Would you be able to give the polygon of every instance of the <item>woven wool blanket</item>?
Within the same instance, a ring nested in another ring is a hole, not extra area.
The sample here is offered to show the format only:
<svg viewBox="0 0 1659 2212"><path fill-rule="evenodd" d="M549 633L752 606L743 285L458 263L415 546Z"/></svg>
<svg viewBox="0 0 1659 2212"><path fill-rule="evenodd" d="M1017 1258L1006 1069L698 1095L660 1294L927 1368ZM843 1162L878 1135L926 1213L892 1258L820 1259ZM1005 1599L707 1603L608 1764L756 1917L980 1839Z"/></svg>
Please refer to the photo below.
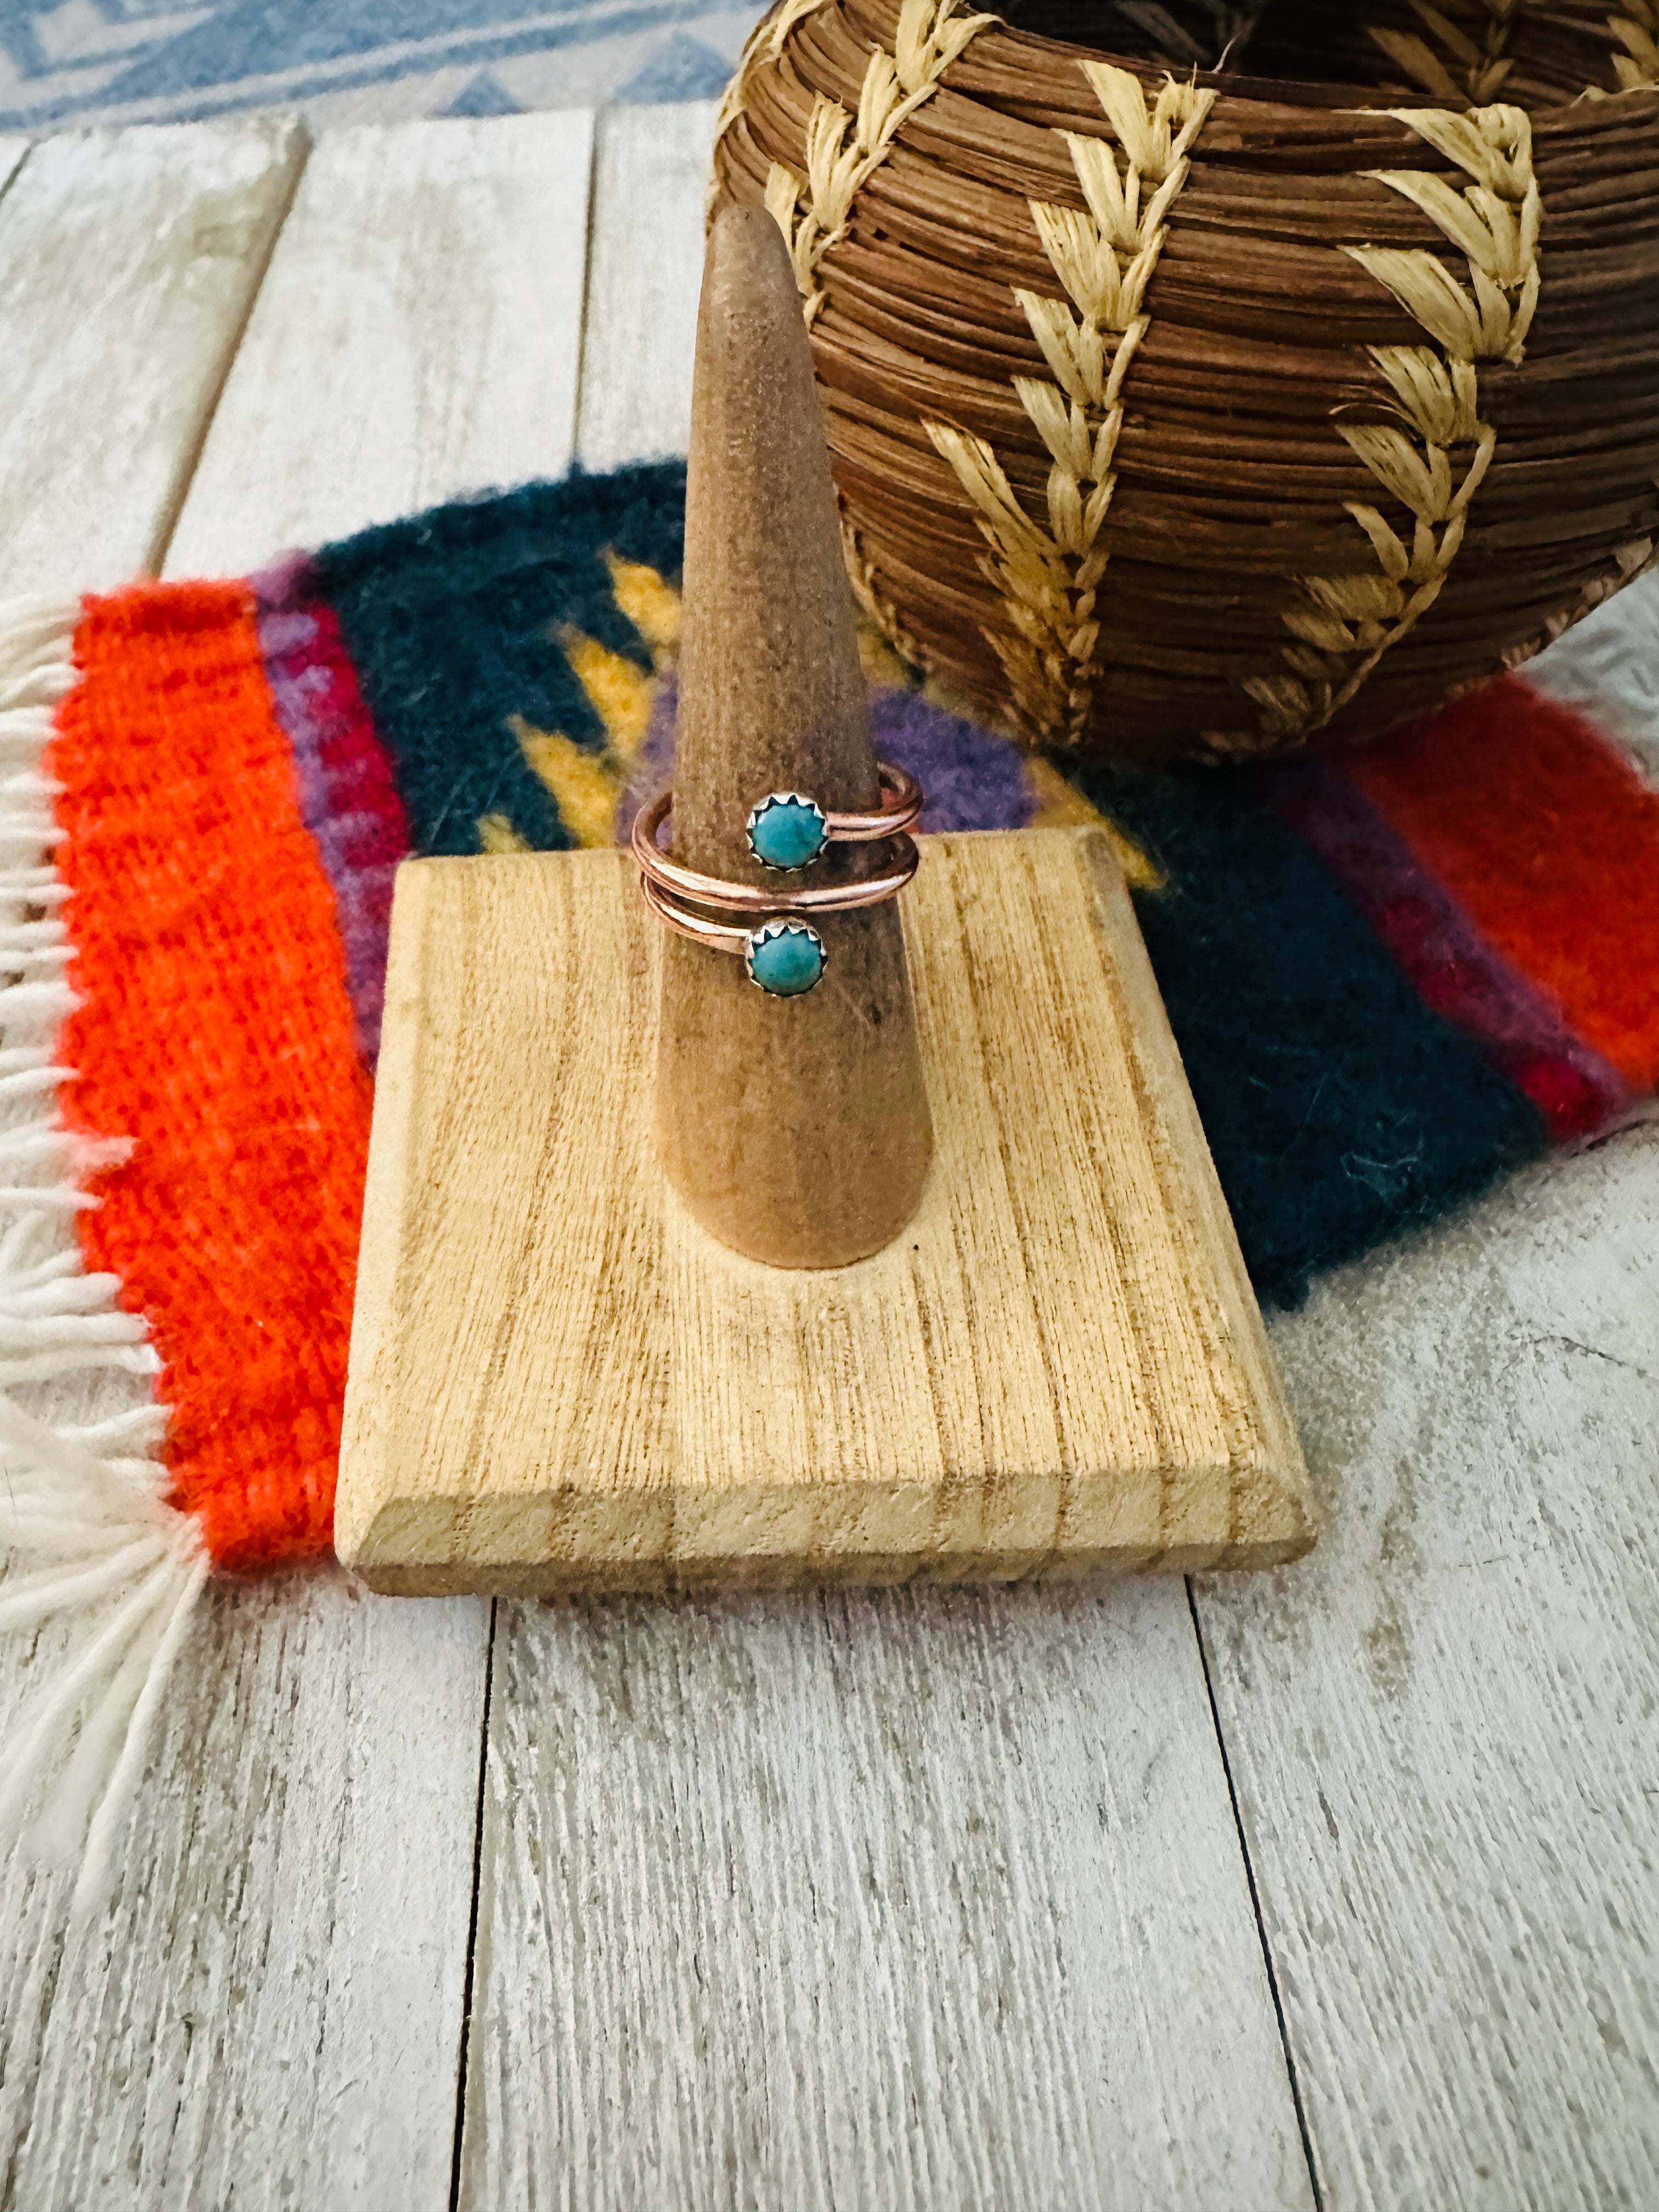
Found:
<svg viewBox="0 0 1659 2212"><path fill-rule="evenodd" d="M159 0L7 0L0 9L0 130L38 137L53 130L202 119L258 109L298 110L326 129L437 116L484 118L573 106L714 100L724 90L754 12L713 0L632 0L625 9L592 0L199 0L185 8Z"/></svg>
<svg viewBox="0 0 1659 2212"><path fill-rule="evenodd" d="M457 504L234 581L155 584L0 617L0 735L8 748L1 865L0 1395L2 1628L74 1613L82 1636L26 1706L0 1771L0 1825L28 1820L83 1860L79 1899L95 1891L202 1581L328 1547L393 875L403 857L609 843L670 770L684 470L661 464ZM928 830L1099 822L1121 860L1252 1278L1265 1304L1296 1303L1313 1275L1437 1216L1548 1147L1583 1144L1646 1109L1659 1076L1659 799L1642 769L1642 732L1659 736L1659 618L1644 604L1541 680L1589 699L1592 716L1511 678L1361 754L1251 769L1161 773L1032 759L932 695L872 632L865 639L878 750L924 782Z"/></svg>

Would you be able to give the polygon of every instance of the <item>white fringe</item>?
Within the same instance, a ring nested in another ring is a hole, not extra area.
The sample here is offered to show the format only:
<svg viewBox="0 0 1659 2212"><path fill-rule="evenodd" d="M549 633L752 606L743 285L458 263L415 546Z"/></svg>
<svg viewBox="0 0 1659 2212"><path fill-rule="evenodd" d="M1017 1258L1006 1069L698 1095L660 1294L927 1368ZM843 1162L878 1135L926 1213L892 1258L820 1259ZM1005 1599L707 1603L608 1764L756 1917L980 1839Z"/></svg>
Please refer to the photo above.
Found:
<svg viewBox="0 0 1659 2212"><path fill-rule="evenodd" d="M1556 700L1577 707L1626 750L1644 779L1659 787L1659 570L1636 580L1583 619L1523 669L1524 678Z"/></svg>
<svg viewBox="0 0 1659 2212"><path fill-rule="evenodd" d="M70 656L77 606L35 599L0 605L0 1631L32 1636L63 1616L80 1616L83 1632L15 1717L0 1747L0 1848L23 1834L44 1855L80 1862L71 1911L82 1917L101 1899L165 1691L210 1565L196 1522L165 1504L166 1473L156 1455L167 1413L148 1394L159 1364L141 1319L122 1310L117 1278L84 1273L74 1234L74 1215L98 1201L79 1187L90 1173L125 1156L125 1144L91 1144L62 1129L57 1114L58 1030L75 1002L67 975L73 949L62 913L68 896L48 857L60 838L42 765L55 708L76 680Z"/></svg>

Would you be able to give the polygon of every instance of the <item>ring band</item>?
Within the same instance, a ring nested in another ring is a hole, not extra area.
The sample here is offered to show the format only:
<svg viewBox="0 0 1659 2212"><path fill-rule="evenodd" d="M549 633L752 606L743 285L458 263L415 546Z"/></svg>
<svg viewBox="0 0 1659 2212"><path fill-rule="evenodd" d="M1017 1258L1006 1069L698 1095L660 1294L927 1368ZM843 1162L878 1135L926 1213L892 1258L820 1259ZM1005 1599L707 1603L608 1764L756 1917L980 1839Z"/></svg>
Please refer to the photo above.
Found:
<svg viewBox="0 0 1659 2212"><path fill-rule="evenodd" d="M793 790L776 790L763 796L750 810L744 826L750 852L763 866L791 872L811 864L830 842L870 842L900 835L910 829L923 811L923 793L914 776L888 763L878 763L877 770L882 798L881 808L872 812L824 810L811 796Z"/></svg>
<svg viewBox="0 0 1659 2212"><path fill-rule="evenodd" d="M696 915L680 906L646 875L641 874L641 886L647 908L666 927L714 951L743 955L750 979L772 996L798 996L815 987L823 973L828 957L821 936L809 923L775 915L749 927L726 925Z"/></svg>
<svg viewBox="0 0 1659 2212"><path fill-rule="evenodd" d="M864 881L793 890L742 884L701 873L669 859L656 847L656 833L672 808L672 793L670 788L635 817L631 840L633 855L644 878L673 896L735 914L769 916L832 912L879 903L901 891L915 875L920 857L914 840L905 832L894 833L897 865L889 872Z"/></svg>
<svg viewBox="0 0 1659 2212"><path fill-rule="evenodd" d="M774 793L750 811L748 825L750 848L763 866L786 872L807 866L831 835L852 842L890 839L895 847L894 864L885 873L868 878L792 890L775 890L703 874L668 858L657 846L658 833L672 808L672 790L666 790L635 817L630 844L647 908L664 926L711 950L743 956L750 980L771 996L796 996L811 990L822 978L829 957L823 940L805 916L872 907L892 898L911 881L919 864L919 849L908 830L923 810L921 788L904 770L878 765L885 804L880 814L826 813L802 794ZM773 809L775 836L757 835L757 820Z"/></svg>

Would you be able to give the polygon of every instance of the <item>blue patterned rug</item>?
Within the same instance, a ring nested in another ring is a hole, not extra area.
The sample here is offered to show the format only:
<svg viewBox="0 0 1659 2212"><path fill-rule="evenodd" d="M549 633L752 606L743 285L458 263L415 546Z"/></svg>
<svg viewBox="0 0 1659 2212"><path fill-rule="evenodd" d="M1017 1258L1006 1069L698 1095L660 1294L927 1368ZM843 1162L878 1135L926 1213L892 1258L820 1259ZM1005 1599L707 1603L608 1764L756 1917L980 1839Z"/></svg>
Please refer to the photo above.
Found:
<svg viewBox="0 0 1659 2212"><path fill-rule="evenodd" d="M722 89L759 5L725 7L702 0L218 0L192 7L171 0L0 0L0 130L36 133L87 125L188 120L258 107L301 107L319 126L438 115L485 116L560 107L713 99Z"/></svg>

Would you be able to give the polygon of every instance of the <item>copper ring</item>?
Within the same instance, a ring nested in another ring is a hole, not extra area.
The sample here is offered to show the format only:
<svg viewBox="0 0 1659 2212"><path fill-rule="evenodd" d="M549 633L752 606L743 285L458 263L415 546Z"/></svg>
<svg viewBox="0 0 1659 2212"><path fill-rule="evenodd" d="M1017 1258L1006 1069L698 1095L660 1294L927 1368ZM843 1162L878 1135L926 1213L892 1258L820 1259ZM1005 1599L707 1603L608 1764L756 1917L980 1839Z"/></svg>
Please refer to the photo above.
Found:
<svg viewBox="0 0 1659 2212"><path fill-rule="evenodd" d="M876 764L884 800L880 811L868 813L823 809L828 839L832 842L873 842L908 830L921 816L925 802L921 787L906 770L885 762Z"/></svg>
<svg viewBox="0 0 1659 2212"><path fill-rule="evenodd" d="M681 907L647 877L641 876L641 888L647 906L657 919L683 935L717 951L727 953L743 953L750 933L750 925L724 924Z"/></svg>
<svg viewBox="0 0 1659 2212"><path fill-rule="evenodd" d="M672 808L672 788L636 815L631 837L632 853L644 878L671 896L730 914L769 916L819 914L873 906L894 896L909 883L916 871L920 857L914 839L902 831L895 835L896 866L890 872L866 880L792 890L740 884L701 873L669 859L656 847L656 833Z"/></svg>
<svg viewBox="0 0 1659 2212"><path fill-rule="evenodd" d="M870 842L900 835L912 827L922 811L923 796L920 785L905 770L881 762L876 766L882 804L876 812L826 811L813 796L794 789L775 789L763 795L749 811L744 827L750 854L763 866L790 874L814 863L831 842Z"/></svg>
<svg viewBox="0 0 1659 2212"><path fill-rule="evenodd" d="M770 996L797 997L815 988L823 975L829 957L822 937L807 921L780 915L760 918L750 926L731 926L699 915L681 905L643 872L639 880L647 907L664 926L712 950L743 957L749 979ZM781 955L790 972L781 979L768 966Z"/></svg>

